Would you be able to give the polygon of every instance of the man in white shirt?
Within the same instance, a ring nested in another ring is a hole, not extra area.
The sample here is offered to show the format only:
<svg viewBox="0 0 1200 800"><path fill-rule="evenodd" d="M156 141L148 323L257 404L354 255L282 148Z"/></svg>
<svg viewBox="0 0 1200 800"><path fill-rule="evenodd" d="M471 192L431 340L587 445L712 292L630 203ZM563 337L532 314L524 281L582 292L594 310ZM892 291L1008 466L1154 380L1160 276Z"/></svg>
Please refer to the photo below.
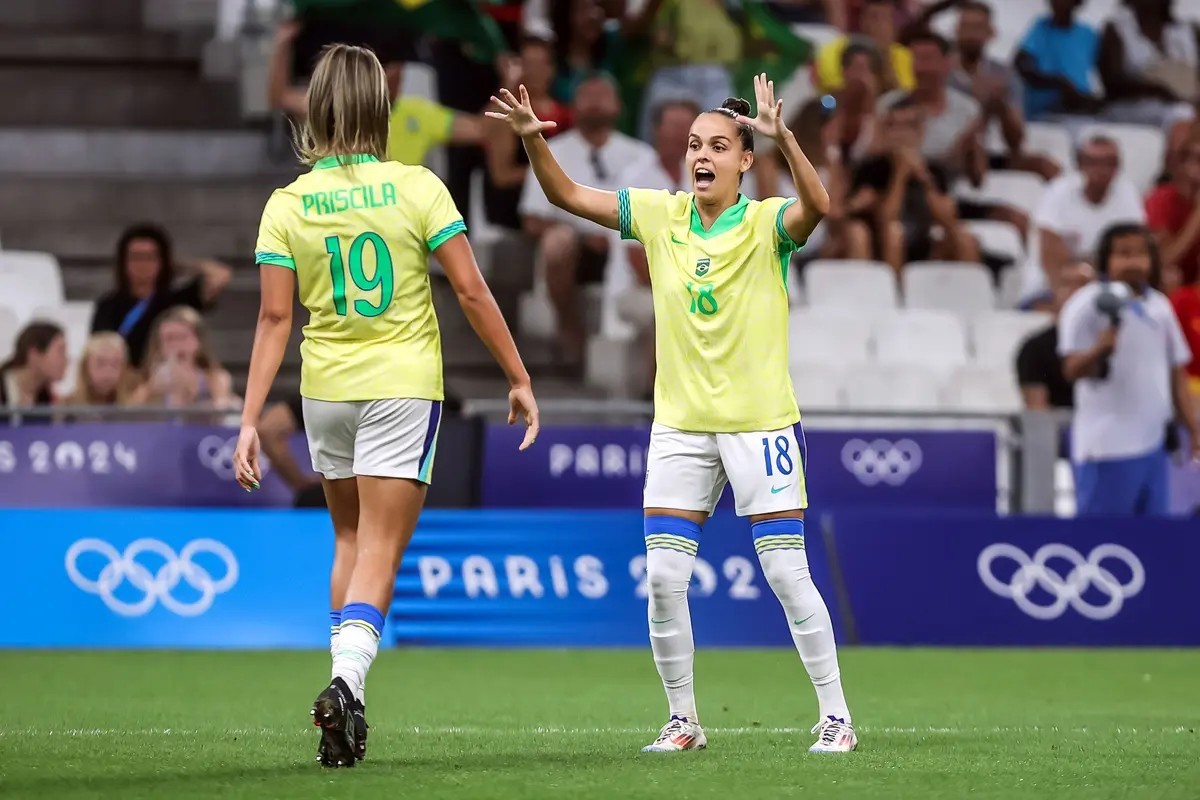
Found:
<svg viewBox="0 0 1200 800"><path fill-rule="evenodd" d="M1168 424L1175 418L1188 430L1193 458L1200 459L1200 435L1184 368L1192 357L1168 299L1148 284L1159 259L1151 233L1142 225L1120 224L1103 232L1099 246L1098 271L1106 278L1079 289L1065 304L1059 320L1059 350L1066 379L1074 382L1075 412L1071 433L1071 450L1075 473L1078 514L1083 515L1167 514L1169 504ZM1120 291L1128 297L1124 304L1101 308L1099 302L1104 294L1110 299Z"/></svg>
<svg viewBox="0 0 1200 800"><path fill-rule="evenodd" d="M1048 185L1034 217L1038 240L1037 249L1042 269L1032 268L1027 275L1023 294L1027 297L1047 291L1053 277L1065 265L1079 261L1092 261L1102 234L1110 226L1120 223L1145 224L1145 209L1140 193L1133 182L1120 174L1120 149L1115 141L1100 134L1084 141L1077 153L1079 172L1060 176Z"/></svg>
<svg viewBox="0 0 1200 800"><path fill-rule="evenodd" d="M609 259L611 237L607 229L552 206L537 180L530 174L525 181L520 202L523 230L536 240L543 256L548 294L556 312L561 357L574 367L582 364L585 342L584 314L578 305L580 285L601 282ZM614 191L627 187L658 188L646 184L647 177L657 168L657 157L651 146L616 131L614 127L621 110L616 88L609 78L596 74L578 85L573 105L575 129L553 138L549 146L558 162L569 177L579 183L600 189Z"/></svg>

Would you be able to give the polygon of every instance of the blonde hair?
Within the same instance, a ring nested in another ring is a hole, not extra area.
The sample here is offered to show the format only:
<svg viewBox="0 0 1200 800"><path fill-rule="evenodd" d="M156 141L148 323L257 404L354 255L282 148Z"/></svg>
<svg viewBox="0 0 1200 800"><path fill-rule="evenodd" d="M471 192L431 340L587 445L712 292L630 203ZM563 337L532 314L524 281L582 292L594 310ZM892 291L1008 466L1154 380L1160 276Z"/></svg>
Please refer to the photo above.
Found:
<svg viewBox="0 0 1200 800"><path fill-rule="evenodd" d="M126 404L137 385L136 375L129 367L128 350L125 340L119 333L109 331L91 334L79 362L75 389L69 400L70 405L83 405ZM87 365L90 358L98 352L107 348L118 349L124 362L123 371L115 390L115 395L111 398L100 395L91 383Z"/></svg>
<svg viewBox="0 0 1200 800"><path fill-rule="evenodd" d="M191 327L199 342L199 349L195 363L197 367L211 374L223 369L213 354L206 327L202 317L195 309L185 306L176 306L169 309L157 318L151 333L143 371L148 376L152 376L155 369L164 361L161 343L161 330L164 325L171 322L181 322Z"/></svg>
<svg viewBox="0 0 1200 800"><path fill-rule="evenodd" d="M386 74L376 55L368 49L344 44L332 44L324 49L314 70L307 93L307 115L303 123L293 130L294 145L301 160L310 166L325 157L368 154L385 161L389 134L390 102Z"/></svg>

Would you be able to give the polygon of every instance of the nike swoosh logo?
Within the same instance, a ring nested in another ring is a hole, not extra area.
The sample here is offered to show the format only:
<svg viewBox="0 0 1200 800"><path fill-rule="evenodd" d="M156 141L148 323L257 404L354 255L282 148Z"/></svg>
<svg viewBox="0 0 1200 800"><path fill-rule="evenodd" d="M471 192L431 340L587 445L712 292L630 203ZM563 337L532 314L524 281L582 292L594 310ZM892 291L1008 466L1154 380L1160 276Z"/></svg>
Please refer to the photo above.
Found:
<svg viewBox="0 0 1200 800"><path fill-rule="evenodd" d="M687 246L688 243L678 240L673 233L670 238L672 242L678 245Z"/></svg>
<svg viewBox="0 0 1200 800"><path fill-rule="evenodd" d="M814 616L815 616L815 611L814 614L811 614L807 617L801 620L793 621L796 626L802 625Z"/></svg>
<svg viewBox="0 0 1200 800"><path fill-rule="evenodd" d="M673 618L668 618L663 620L651 619L651 623L656 624L664 624L673 620Z"/></svg>
<svg viewBox="0 0 1200 800"><path fill-rule="evenodd" d="M789 483L781 487L772 487L770 492L774 495L784 491L789 488L792 484Z"/></svg>

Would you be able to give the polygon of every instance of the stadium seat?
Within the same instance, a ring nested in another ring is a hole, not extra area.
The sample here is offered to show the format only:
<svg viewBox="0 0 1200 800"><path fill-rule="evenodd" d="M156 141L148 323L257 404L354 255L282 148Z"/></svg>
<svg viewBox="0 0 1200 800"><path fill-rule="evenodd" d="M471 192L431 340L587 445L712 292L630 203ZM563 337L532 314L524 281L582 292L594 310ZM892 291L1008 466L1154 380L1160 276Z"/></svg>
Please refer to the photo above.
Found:
<svg viewBox="0 0 1200 800"><path fill-rule="evenodd" d="M802 410L838 410L846 407L842 388L843 370L828 363L794 363L789 370L795 390L797 400Z"/></svg>
<svg viewBox="0 0 1200 800"><path fill-rule="evenodd" d="M437 86L437 75L433 68L422 62L406 62L404 66L402 92L404 96L418 97L436 101L438 97Z"/></svg>
<svg viewBox="0 0 1200 800"><path fill-rule="evenodd" d="M1050 325L1054 319L1051 315L1043 312L995 311L975 317L971 324L971 336L975 364L1013 369L1017 351L1026 338Z"/></svg>
<svg viewBox="0 0 1200 800"><path fill-rule="evenodd" d="M94 313L94 303L90 301L68 301L56 306L43 306L33 312L32 318L52 321L60 325L66 333L69 356L74 359L82 355L91 331L91 324Z"/></svg>
<svg viewBox="0 0 1200 800"><path fill-rule="evenodd" d="M60 268L57 259L49 253L5 250L0 252L0 303L13 309L23 321L29 319L30 312L37 307L59 305L64 301L63 282Z"/></svg>
<svg viewBox="0 0 1200 800"><path fill-rule="evenodd" d="M1017 413L1022 408L1022 399L1018 388L1014 369L995 366L968 365L957 368L950 376L942 392L942 407L946 410L1001 414Z"/></svg>
<svg viewBox="0 0 1200 800"><path fill-rule="evenodd" d="M1036 208L1045 190L1046 182L1040 176L1030 173L1007 170L993 170L988 173L981 187L973 187L964 179L959 181L954 190L955 196L979 202L1001 203L1023 209L1031 209Z"/></svg>
<svg viewBox="0 0 1200 800"><path fill-rule="evenodd" d="M991 275L983 265L971 263L926 261L910 263L906 266L902 278L905 306L910 309L942 310L968 316L995 308L996 300Z"/></svg>
<svg viewBox="0 0 1200 800"><path fill-rule="evenodd" d="M963 222L979 243L982 250L989 254L1010 258L1013 262L1019 264L1026 260L1026 249L1019 230L1010 223L994 220L972 220Z"/></svg>
<svg viewBox="0 0 1200 800"><path fill-rule="evenodd" d="M880 318L875 324L874 335L877 361L883 365L916 366L944 373L968 362L966 337L963 324L959 317L950 312L931 310L909 310Z"/></svg>
<svg viewBox="0 0 1200 800"><path fill-rule="evenodd" d="M1073 170L1075 166L1075 147L1070 135L1062 126L1050 123L1028 122L1026 126L1026 134L1024 142L1024 151L1034 153L1041 153L1051 157L1065 170Z"/></svg>
<svg viewBox="0 0 1200 800"><path fill-rule="evenodd" d="M22 326L22 322L14 310L4 306L0 306L0 362L7 360L13 353L16 337Z"/></svg>
<svg viewBox="0 0 1200 800"><path fill-rule="evenodd" d="M895 274L889 266L881 262L847 260L843 261L815 260L804 269L804 284L809 306L815 308L846 308L858 310L875 309L896 309L899 305Z"/></svg>
<svg viewBox="0 0 1200 800"><path fill-rule="evenodd" d="M1020 301L1025 279L1022 267L1018 266L1008 266L1001 270L999 277L999 286L997 294L997 305L999 309L1015 309Z"/></svg>
<svg viewBox="0 0 1200 800"><path fill-rule="evenodd" d="M844 385L846 408L858 411L911 412L935 411L941 402L939 398L940 381L938 373L918 367L877 364L862 364L848 370Z"/></svg>
<svg viewBox="0 0 1200 800"><path fill-rule="evenodd" d="M795 23L790 27L795 35L810 42L814 49L818 49L829 42L840 37L843 32L831 25L816 23Z"/></svg>
<svg viewBox="0 0 1200 800"><path fill-rule="evenodd" d="M1164 134L1160 129L1148 126L1105 122L1088 125L1081 129L1080 136L1081 142L1093 135L1106 136L1118 142L1121 155L1122 174L1131 179L1141 192L1146 193L1155 183L1163 169L1166 144Z"/></svg>
<svg viewBox="0 0 1200 800"><path fill-rule="evenodd" d="M871 345L871 324L856 314L832 311L828 309L799 309L792 312L789 318L789 350L791 363L818 363L836 365L869 361Z"/></svg>

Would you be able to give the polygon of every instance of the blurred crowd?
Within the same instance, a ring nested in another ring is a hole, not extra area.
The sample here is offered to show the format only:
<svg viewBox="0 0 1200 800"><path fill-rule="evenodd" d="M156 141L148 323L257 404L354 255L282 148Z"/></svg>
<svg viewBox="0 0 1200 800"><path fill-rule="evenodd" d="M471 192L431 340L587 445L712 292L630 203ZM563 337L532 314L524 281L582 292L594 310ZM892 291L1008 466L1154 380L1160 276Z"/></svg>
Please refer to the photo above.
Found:
<svg viewBox="0 0 1200 800"><path fill-rule="evenodd" d="M610 282L612 313L637 332L646 357L643 392L653 377L653 312L642 248L553 208L530 175L523 148L506 127L482 115L497 87L526 86L539 117L556 122L550 146L573 179L602 188L638 187L689 190L683 159L689 125L698 113L739 92L739 69L753 56L746 30L765 19L834 31L812 47L802 67L771 76L785 89L785 114L829 187L833 209L793 264L799 270L812 257L886 262L900 277L910 262L932 260L986 264L998 276L1014 260L1011 253L991 252L968 224L979 219L1010 226L1027 248L1032 271L1020 307L1055 312L1095 268L1095 250L1103 230L1122 221L1145 225L1156 235L1162 261L1151 282L1171 299L1193 352L1200 352L1200 132L1194 116L1200 93L1200 30L1176 17L1173 0L1124 0L1100 31L1075 19L1081 0L1047 0L1007 64L989 56L998 0L742 0L490 0L476 7L505 40L493 58L454 38L360 26L305 12L278 25L268 79L271 104L295 120L305 115L305 84L315 56L331 40L368 42L384 61L393 98L391 157L414 165L444 151L443 175L472 231L483 225L525 255L554 311L557 353L564 370L580 371L587 352L583 287ZM113 290L100 299L71 402L88 404L121 403L236 408L239 400L207 343L203 313L216 302L231 272L216 261L176 259L166 232L148 225L131 228L118 244ZM0 368L0 403L16 406L53 402L52 386L63 377L62 330L36 322L21 332L12 359ZM1161 129L1166 154L1148 196L1123 173L1121 142L1103 132L1103 123L1136 123ZM1028 174L1049 182L1037 205L972 193L996 172ZM1029 405L1068 405L1071 394L1037 360L1025 354L1019 372ZM790 193L779 159L764 142L744 189L751 197ZM1074 151L1069 161L1030 144L1028 125L1057 125L1073 135ZM406 93L414 61L437 77L427 91ZM958 14L951 38L939 34L938 18L949 11ZM1200 359L1188 368L1200 383Z"/></svg>

